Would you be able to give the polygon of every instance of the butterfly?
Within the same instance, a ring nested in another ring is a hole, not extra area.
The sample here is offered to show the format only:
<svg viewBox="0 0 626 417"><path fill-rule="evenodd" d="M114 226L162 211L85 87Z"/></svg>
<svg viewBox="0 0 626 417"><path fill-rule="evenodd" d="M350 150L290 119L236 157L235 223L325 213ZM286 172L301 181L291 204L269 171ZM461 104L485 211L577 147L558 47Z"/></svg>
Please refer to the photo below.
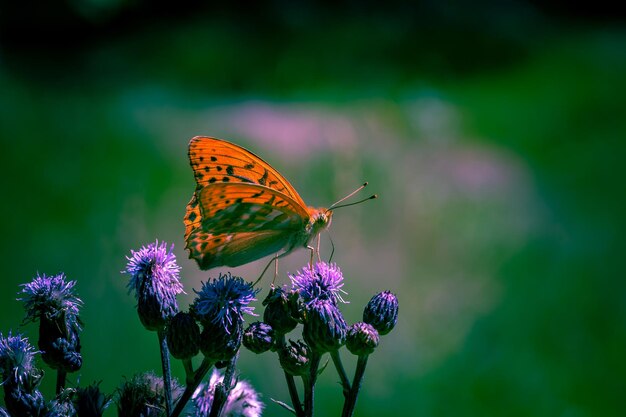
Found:
<svg viewBox="0 0 626 417"><path fill-rule="evenodd" d="M187 206L184 218L186 248L189 252L189 257L195 259L202 270L223 266L239 266L281 251L283 256L300 247L310 247L309 243L323 230L330 226L333 212L330 208L316 208L307 206L292 185L274 168L255 154L233 143L212 137L196 136L190 140L188 155L197 185L194 193Z"/></svg>

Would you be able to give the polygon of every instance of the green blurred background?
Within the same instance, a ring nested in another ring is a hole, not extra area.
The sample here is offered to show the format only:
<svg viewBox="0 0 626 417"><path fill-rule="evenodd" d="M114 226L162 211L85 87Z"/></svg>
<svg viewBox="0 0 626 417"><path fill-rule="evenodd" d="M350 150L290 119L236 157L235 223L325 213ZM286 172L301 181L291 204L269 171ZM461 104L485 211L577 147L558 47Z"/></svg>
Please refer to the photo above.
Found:
<svg viewBox="0 0 626 417"><path fill-rule="evenodd" d="M85 385L98 380L108 393L133 373L159 367L156 335L143 330L134 310L135 299L126 293L125 255L157 238L174 244L187 294L178 299L185 309L201 282L219 271L200 272L184 251L182 215L195 185L186 155L188 139L199 134L225 138L252 149L282 172L312 206L327 206L366 180L381 199L336 212L331 230L336 260L343 269L350 303L342 309L350 323L359 320L363 306L375 292L388 289L398 294L401 308L398 325L371 357L357 409L357 416L402 415L429 416L622 416L626 407L626 284L624 278L624 156L626 133L626 26L620 9L602 1L577 8L571 4L522 1L426 2L229 2L218 6L199 1L57 0L3 3L0 24L1 249L5 267L0 284L0 332L25 331L36 344L36 326L19 327L24 311L15 299L20 285L40 273L66 272L84 301L83 368L69 380ZM239 370L263 395L267 415L289 415L269 399L288 399L275 355L243 352ZM342 394L331 366L319 379L318 415L339 415ZM309 258L302 249L280 264L282 283ZM232 271L255 280L266 259ZM49 399L55 379L49 371L43 389ZM175 364L174 373L182 379L182 366ZM354 361L345 355L350 371Z"/></svg>

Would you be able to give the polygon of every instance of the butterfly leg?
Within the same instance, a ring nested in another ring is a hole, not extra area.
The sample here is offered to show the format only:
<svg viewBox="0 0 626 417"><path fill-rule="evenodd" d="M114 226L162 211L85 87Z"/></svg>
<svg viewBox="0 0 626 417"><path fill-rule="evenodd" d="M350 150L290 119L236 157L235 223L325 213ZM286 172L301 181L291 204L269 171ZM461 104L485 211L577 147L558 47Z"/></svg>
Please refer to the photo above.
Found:
<svg viewBox="0 0 626 417"><path fill-rule="evenodd" d="M317 238L317 252L318 262L321 262L320 248L321 234L322 233L318 233Z"/></svg>
<svg viewBox="0 0 626 417"><path fill-rule="evenodd" d="M278 275L278 259L279 257L278 252L273 259L274 261L275 269L274 273L274 277L272 281L272 285L274 284L276 279Z"/></svg>
<svg viewBox="0 0 626 417"><path fill-rule="evenodd" d="M307 245L306 248L310 250L310 260L309 265L312 272L313 270L313 263L315 248L309 245Z"/></svg>
<svg viewBox="0 0 626 417"><path fill-rule="evenodd" d="M278 274L278 259L283 257L290 253L291 252L287 251L280 254L276 254L268 263L265 267L257 280L253 283L253 287L261 280L265 273L268 269L272 262L275 262L275 274L272 282L273 284Z"/></svg>

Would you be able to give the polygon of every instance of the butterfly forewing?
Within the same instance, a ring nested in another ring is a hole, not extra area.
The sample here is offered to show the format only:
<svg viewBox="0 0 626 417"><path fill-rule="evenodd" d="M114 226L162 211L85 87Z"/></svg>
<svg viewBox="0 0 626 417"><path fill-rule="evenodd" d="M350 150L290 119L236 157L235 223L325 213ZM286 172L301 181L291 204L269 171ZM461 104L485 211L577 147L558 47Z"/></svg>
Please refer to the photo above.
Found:
<svg viewBox="0 0 626 417"><path fill-rule="evenodd" d="M198 187L204 187L211 184L223 182L230 183L249 183L268 187L290 197L301 206L307 206L293 187L281 174L255 154L235 144L215 138L196 136L189 143L189 158Z"/></svg>

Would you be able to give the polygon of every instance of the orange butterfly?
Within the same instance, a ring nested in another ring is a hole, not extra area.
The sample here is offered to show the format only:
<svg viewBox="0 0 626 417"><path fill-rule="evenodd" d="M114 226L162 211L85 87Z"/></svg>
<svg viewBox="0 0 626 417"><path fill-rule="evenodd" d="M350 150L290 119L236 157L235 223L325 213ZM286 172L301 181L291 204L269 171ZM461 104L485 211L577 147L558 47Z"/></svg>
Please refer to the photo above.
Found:
<svg viewBox="0 0 626 417"><path fill-rule="evenodd" d="M331 224L333 204L329 209L308 207L291 184L271 166L253 153L237 145L215 138L198 136L191 139L189 146L189 157L197 185L195 192L187 206L184 219L186 248L202 270L225 265L235 267L284 250L282 256L299 247L308 247L311 240Z"/></svg>

